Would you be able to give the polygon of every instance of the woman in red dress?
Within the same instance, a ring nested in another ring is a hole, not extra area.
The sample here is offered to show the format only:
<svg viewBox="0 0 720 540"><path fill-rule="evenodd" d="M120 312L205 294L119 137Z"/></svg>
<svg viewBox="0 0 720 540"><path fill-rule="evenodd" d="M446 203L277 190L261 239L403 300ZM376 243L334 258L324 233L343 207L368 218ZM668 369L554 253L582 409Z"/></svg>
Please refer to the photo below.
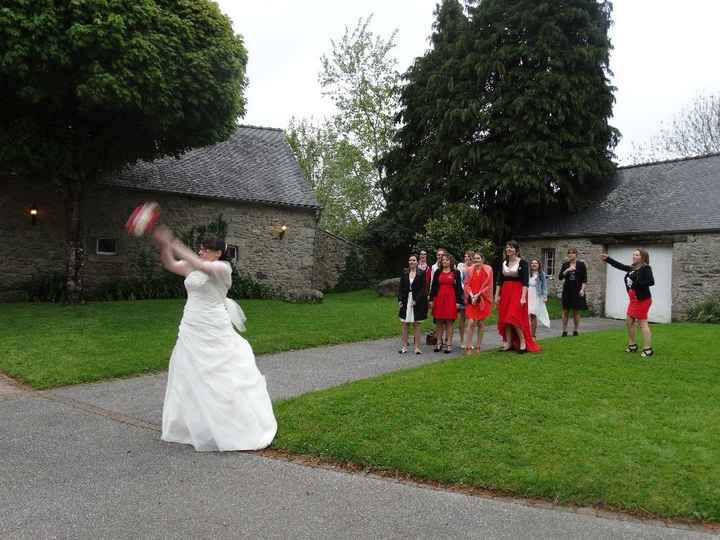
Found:
<svg viewBox="0 0 720 540"><path fill-rule="evenodd" d="M625 265L611 258L606 253L602 254L603 261L618 269L627 272L624 279L629 299L629 303L627 311L626 324L628 335L628 345L624 351L634 354L638 349L636 338L636 323L640 326L643 337L643 343L644 347L641 354L644 359L653 356L652 339L651 331L648 322L648 315L652 302L650 287L654 285L654 277L649 262L649 253L644 249L638 249L633 252L633 262L632 266Z"/></svg>
<svg viewBox="0 0 720 540"><path fill-rule="evenodd" d="M453 325L458 313L458 307L463 304L460 272L455 269L455 263L453 257L448 254L444 254L441 259L440 264L433 277L430 295L430 308L440 328L440 334L434 350L439 353L443 337L445 345L445 353L449 354L452 350Z"/></svg>
<svg viewBox="0 0 720 540"><path fill-rule="evenodd" d="M529 263L520 257L520 249L518 243L510 240L506 245L505 252L506 254L499 277L496 293L496 303L498 307L498 318L497 327L504 343L502 351L516 350L520 353L531 352L538 352L542 349L534 340L530 328L528 307Z"/></svg>
<svg viewBox="0 0 720 540"><path fill-rule="evenodd" d="M477 328L477 350L480 351L485 329L484 320L491 314L493 299L492 289L493 285L493 273L492 268L484 263L484 259L481 253L475 252L472 256L472 265L467 269L464 281L465 303L465 317L468 322L466 330L465 343L466 354L472 354L474 348L472 344L473 330Z"/></svg>

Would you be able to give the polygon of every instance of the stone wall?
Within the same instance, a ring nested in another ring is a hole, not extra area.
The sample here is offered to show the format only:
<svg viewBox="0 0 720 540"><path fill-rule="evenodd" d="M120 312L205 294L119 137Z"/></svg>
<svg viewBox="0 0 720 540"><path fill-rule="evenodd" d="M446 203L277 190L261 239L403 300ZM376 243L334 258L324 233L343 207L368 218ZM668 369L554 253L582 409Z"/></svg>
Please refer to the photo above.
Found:
<svg viewBox="0 0 720 540"><path fill-rule="evenodd" d="M695 235L686 235L683 241L674 243L672 277L673 298L672 315L674 319L685 319L689 308L708 299L720 297L720 267L717 263L720 258L720 234L699 234Z"/></svg>
<svg viewBox="0 0 720 540"><path fill-rule="evenodd" d="M313 210L230 202L169 194L139 192L104 186L96 186L88 190L84 205L84 233L86 256L84 275L86 288L90 290L107 282L130 277L141 277L149 272L143 269L143 259L149 259L151 273L162 273L153 245L146 240L128 236L123 227L128 215L141 201L157 200L162 208L162 221L177 231L204 225L216 220L220 213L228 224L227 243L239 246L238 268L255 280L270 286L277 291L310 287L312 283L316 222ZM0 197L0 238L11 255L3 258L3 269L0 275L0 300L22 300L21 285L36 274L63 270L64 211L62 197L58 194L32 189L15 177L10 177L10 181ZM117 255L99 255L96 251L97 238L116 239ZM31 226L29 208L35 201L39 210L37 225ZM281 225L287 225L286 233L280 234Z"/></svg>
<svg viewBox="0 0 720 540"><path fill-rule="evenodd" d="M65 214L62 196L59 191L48 190L46 186L40 187L35 183L16 176L5 175L0 177L0 244L3 250L0 269L0 302L22 300L24 296L21 290L22 285L30 280L34 274L62 273L64 269ZM29 210L34 204L38 208L37 223L33 226Z"/></svg>
<svg viewBox="0 0 720 540"><path fill-rule="evenodd" d="M604 250L602 245L595 244L586 239L552 239L550 240L530 240L520 241L522 257L528 260L536 258L543 262L542 250L547 248L555 249L555 269L551 277L550 292L560 298L562 291L562 282L558 278L561 265L566 260L568 248L573 247L578 250L578 259L584 261L588 270L588 282L586 288L586 294L588 305L592 311L598 314L604 314L606 275L606 264L599 258Z"/></svg>
<svg viewBox="0 0 720 540"><path fill-rule="evenodd" d="M345 269L347 256L354 251L363 252L361 247L343 238L323 230L318 229L316 233L314 254L315 262L312 287L324 291L332 290L338 283L340 277Z"/></svg>

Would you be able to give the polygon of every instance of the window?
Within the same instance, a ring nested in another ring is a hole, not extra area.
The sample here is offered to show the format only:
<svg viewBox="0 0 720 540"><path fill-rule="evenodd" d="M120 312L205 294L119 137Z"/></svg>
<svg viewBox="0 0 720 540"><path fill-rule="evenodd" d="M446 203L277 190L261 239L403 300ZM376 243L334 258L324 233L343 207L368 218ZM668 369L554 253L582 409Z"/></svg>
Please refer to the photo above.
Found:
<svg viewBox="0 0 720 540"><path fill-rule="evenodd" d="M96 245L96 255L117 255L117 240L108 238L98 238Z"/></svg>
<svg viewBox="0 0 720 540"><path fill-rule="evenodd" d="M225 251L226 258L232 262L237 262L238 256L238 246L229 244L226 247L226 253Z"/></svg>
<svg viewBox="0 0 720 540"><path fill-rule="evenodd" d="M555 274L555 258L556 250L553 248L542 248L542 257L544 270L547 275L552 276Z"/></svg>

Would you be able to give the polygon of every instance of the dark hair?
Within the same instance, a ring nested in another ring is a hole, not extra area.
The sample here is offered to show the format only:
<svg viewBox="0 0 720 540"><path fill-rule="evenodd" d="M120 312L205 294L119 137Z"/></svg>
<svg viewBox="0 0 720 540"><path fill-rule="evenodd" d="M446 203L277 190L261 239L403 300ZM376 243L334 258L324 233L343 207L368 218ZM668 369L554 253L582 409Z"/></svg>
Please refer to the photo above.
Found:
<svg viewBox="0 0 720 540"><path fill-rule="evenodd" d="M569 247L567 251L568 255L570 253L574 253L576 256L578 253L578 252L577 248L573 247Z"/></svg>
<svg viewBox="0 0 720 540"><path fill-rule="evenodd" d="M518 242L514 240L511 240L507 241L505 246L506 248L509 246L514 248L516 252L516 256L520 257L520 247ZM506 252L504 258L506 262L509 262L509 259Z"/></svg>
<svg viewBox="0 0 720 540"><path fill-rule="evenodd" d="M219 260L229 262L231 262L227 255L227 245L224 239L218 238L205 238L201 240L200 246L204 248L210 250L216 251L220 251L221 253Z"/></svg>
<svg viewBox="0 0 720 540"><path fill-rule="evenodd" d="M543 272L543 264L541 260L536 258L534 258L530 260L530 265L534 262L536 261L538 264L538 270L539 272Z"/></svg>

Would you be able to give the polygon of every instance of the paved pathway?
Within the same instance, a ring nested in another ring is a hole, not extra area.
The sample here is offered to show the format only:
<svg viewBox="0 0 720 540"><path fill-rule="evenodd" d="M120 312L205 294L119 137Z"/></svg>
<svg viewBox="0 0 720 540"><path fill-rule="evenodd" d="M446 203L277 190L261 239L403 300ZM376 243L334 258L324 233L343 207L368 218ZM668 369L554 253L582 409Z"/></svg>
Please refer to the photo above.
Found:
<svg viewBox="0 0 720 540"><path fill-rule="evenodd" d="M371 476L309 467L247 453L196 453L186 446L165 444L157 440L165 374L63 388L46 392L16 392L0 399L0 538L189 538L193 537L248 538L634 538L702 539L711 537L708 533L631 520L609 519L563 509L539 508L512 501L469 496L404 484ZM449 355L397 355L397 338L264 356L257 362L267 377L273 398L279 399L381 373L445 359ZM614 321L588 320L586 330L619 326Z"/></svg>

